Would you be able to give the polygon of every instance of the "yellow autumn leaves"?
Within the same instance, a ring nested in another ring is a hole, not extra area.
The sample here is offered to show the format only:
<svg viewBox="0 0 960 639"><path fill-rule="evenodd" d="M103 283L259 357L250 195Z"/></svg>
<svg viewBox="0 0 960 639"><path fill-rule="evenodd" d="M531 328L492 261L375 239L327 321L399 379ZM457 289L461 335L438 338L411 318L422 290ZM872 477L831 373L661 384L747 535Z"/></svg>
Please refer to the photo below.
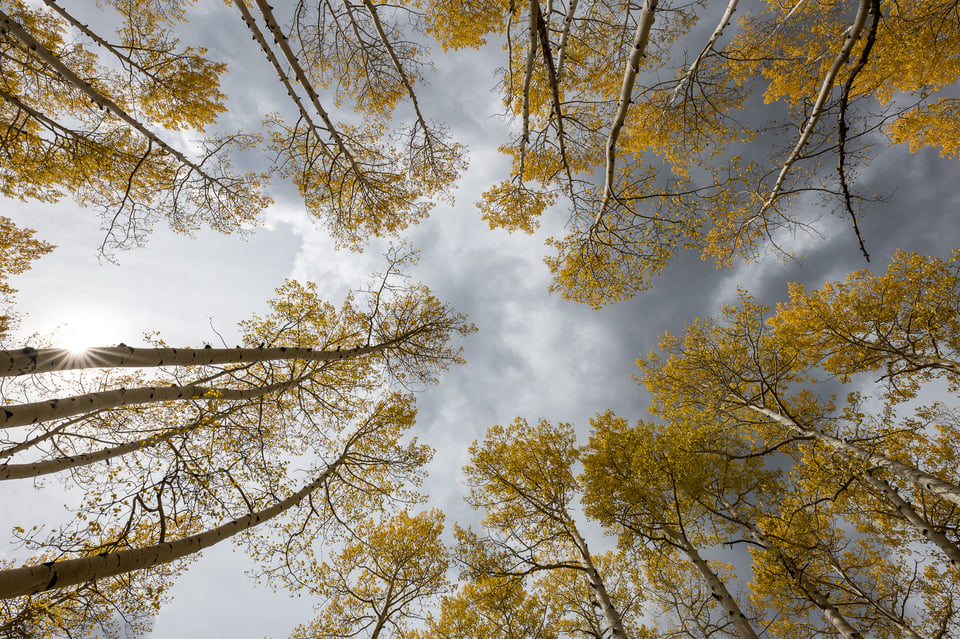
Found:
<svg viewBox="0 0 960 639"><path fill-rule="evenodd" d="M466 583L451 594L441 512L392 512L392 500L418 501L414 487L433 451L405 435L415 421L413 398L390 387L431 382L460 356L449 340L473 328L422 286L404 286L364 307L351 296L338 308L317 298L316 287L292 282L281 286L268 314L242 324L245 347L224 367L168 367L157 375L171 386L204 385L205 392L182 402L125 404L29 426L2 453L5 460L27 450L88 488L75 523L61 530L17 533L48 549L27 566L153 548L220 531L221 522L262 517L271 525L248 534L267 577L326 599L316 619L297 635L632 637L671 633L759 635L928 636L957 630L957 418L949 406L924 400L925 391L940 382L955 393L960 372L957 262L899 253L885 276L861 272L812 292L796 284L774 313L746 295L716 318L696 321L639 364L656 419L632 424L610 412L597 415L589 444L578 446L571 425L523 420L494 428L470 449L468 503L483 514L483 529L455 528ZM418 101L428 34L449 51L504 42L503 103L520 126L502 146L510 174L483 192L478 208L491 227L530 232L559 205L570 211L566 234L548 240L554 292L598 308L644 291L681 250L692 250L721 267L754 257L806 222L796 203L805 193L825 193L857 220L847 183L834 179L869 160L878 130L895 142L958 156L958 23L953 2L769 2L757 12L719 25L693 66L675 44L716 6L644 3L645 11L617 2L414 2L398 8L371 2L302 4L289 24L281 24L265 0L233 3L294 106L293 116L265 115L266 141L238 130L211 134L191 153L173 146L171 132L201 133L225 111L219 80L226 67L167 35L185 17L183 2L110 3L124 26L111 44L53 0L46 7L10 0L2 5L0 116L5 125L0 193L50 202L68 194L106 214L105 252L141 242L156 218L185 233L206 225L228 233L253 223L268 202L265 173L234 173L228 154L266 148L272 173L292 182L307 208L344 247L360 249L370 236L392 236L423 219L450 192L465 165L465 151ZM177 568L155 566L141 575L94 573L62 597L25 594L8 610L5 629L52 634L79 625L117 634L103 609L141 600L155 610ZM0 279L17 272L50 248L0 217ZM704 557L743 538L751 545L752 583L738 593L735 567ZM238 356L266 345L343 353L339 359L282 358L252 363ZM576 518L584 513L618 535L619 550L594 555ZM98 381L150 392L154 378L115 374ZM657 628L644 627L647 600L667 617ZM321 541L343 544L327 561L314 556ZM310 478L294 480L292 461L306 459ZM420 603L446 593L431 617ZM16 476L41 475L19 463ZM359 116L341 123L336 109ZM838 116L850 131L837 138ZM637 81L629 101L617 97Z"/></svg>
<svg viewBox="0 0 960 639"><path fill-rule="evenodd" d="M553 291L596 307L628 298L647 288L678 251L692 248L721 268L771 249L790 253L778 240L799 231L807 221L796 206L802 193L819 193L839 208L860 216L860 194L838 182L837 167L845 176L882 151L872 136L880 129L895 143L908 143L911 150L937 145L945 155L956 155L957 102L950 92L960 76L960 59L951 44L959 38L953 4L929 1L898 5L880 2L766 2L762 7L739 8L736 0L726 3L731 20L718 23L711 39L693 65L675 41L699 22L720 19L722 5L657 6L653 30L637 70L624 65L641 8L626 10L619 3L598 1L511 4L506 22L490 3L436 3L427 10L431 34L462 22L464 10L476 18L459 41L451 35L446 42L475 47L493 33L508 41L502 81L504 105L523 129L500 150L512 161L510 177L486 190L478 207L491 226L533 232L550 205L569 212L565 236L550 238L547 263L554 276ZM618 101L623 76L635 73L639 79L622 121ZM542 15L548 50L527 25L534 9ZM600 185L595 178L611 153L616 157L613 180ZM843 54L857 12L863 15L854 45ZM836 136L836 120L842 110L847 129L842 148ZM809 106L823 93L822 113L811 113ZM759 110L750 106L758 96L773 107ZM607 149L610 130L619 129L615 148ZM802 139L794 133L809 128Z"/></svg>
<svg viewBox="0 0 960 639"><path fill-rule="evenodd" d="M958 254L947 261L899 251L884 275L861 271L812 291L793 285L788 300L771 311L745 294L716 318L695 320L680 335L664 334L658 349L639 362L638 381L650 391L652 419L632 423L608 410L592 419L590 441L578 445L571 425L517 420L509 426L494 426L470 450L468 503L484 511L483 531L457 529L459 559L471 580L461 596L498 584L496 593L534 593L546 607L544 637L564 636L556 624L599 619L601 631L616 634L616 625L600 615L602 584L615 581L626 587L607 598L628 629L625 636L712 636L718 632L737 637L923 637L956 631L955 605L960 592L960 541L956 533L960 486L956 441L960 419L954 405L937 399L946 385L954 394L960 374L956 324L960 315ZM585 520L599 523L618 538L618 551L591 565L575 552ZM592 614L559 599L561 590L545 575L569 578L589 592ZM455 599L444 601L441 627L452 628ZM749 547L749 566L735 547ZM579 499L583 514L569 509Z"/></svg>

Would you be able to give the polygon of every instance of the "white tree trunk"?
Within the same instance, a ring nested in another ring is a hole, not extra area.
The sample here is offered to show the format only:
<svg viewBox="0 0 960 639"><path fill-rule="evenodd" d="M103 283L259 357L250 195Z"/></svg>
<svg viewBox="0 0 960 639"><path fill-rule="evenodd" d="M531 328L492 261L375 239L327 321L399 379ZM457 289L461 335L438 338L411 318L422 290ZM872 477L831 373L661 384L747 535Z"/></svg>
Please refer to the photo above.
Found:
<svg viewBox="0 0 960 639"><path fill-rule="evenodd" d="M0 429L40 423L118 407L185 400L210 399L237 401L256 398L293 387L304 382L301 378L280 383L245 389L237 389L210 387L199 384L190 384L179 386L154 386L134 388L122 388L109 391L92 392L83 395L24 404L0 406Z"/></svg>
<svg viewBox="0 0 960 639"><path fill-rule="evenodd" d="M257 25L244 0L234 0L240 12L242 19L252 33L254 39L260 46L291 99L297 107L301 116L308 126L315 140L320 146L327 157L333 156L326 142L321 136L321 129L315 123L300 97L295 91L289 77L281 65L279 60L262 32Z"/></svg>
<svg viewBox="0 0 960 639"><path fill-rule="evenodd" d="M140 122L130 115L111 100L97 91L69 68L52 52L47 49L19 24L0 9L0 21L9 32L55 70L57 74L83 93L94 103L102 109L108 110L146 138L172 156L183 165L189 167L206 181L212 183L220 183L217 179L209 174L199 165L187 158L183 153L169 145Z"/></svg>
<svg viewBox="0 0 960 639"><path fill-rule="evenodd" d="M613 605L601 576L592 561L586 542L571 522L569 526L575 543L585 567L590 585L596 595L600 607L611 633L611 639L628 639L619 613Z"/></svg>
<svg viewBox="0 0 960 639"><path fill-rule="evenodd" d="M352 152L334 125L328 113L320 103L318 94L303 69L298 59L292 50L287 39L274 16L270 5L264 0L255 0L256 5L294 74L297 80L307 93L312 104L323 121L327 131L333 140L339 152L345 156L359 184L364 182L364 172L358 164ZM235 0L239 7L244 0Z"/></svg>
<svg viewBox="0 0 960 639"><path fill-rule="evenodd" d="M152 546L68 560L52 561L39 565L0 571L0 599L24 596L144 569L171 562L202 550L262 523L295 506L322 485L345 458L345 452L312 482L294 494L270 507L236 519L218 527L174 541L157 544Z"/></svg>
<svg viewBox="0 0 960 639"><path fill-rule="evenodd" d="M558 85L562 78L562 74L567 51L567 45L572 24L577 6L579 0L569 0L566 14L564 18L557 56L558 57L556 74Z"/></svg>
<svg viewBox="0 0 960 639"><path fill-rule="evenodd" d="M432 137L429 133L430 129L420 109L419 103L411 81L396 53L395 49L384 29L381 22L375 4L370 0L363 0L364 5L370 15L381 42L387 50L398 74L409 96L419 123L424 132L425 141L432 147Z"/></svg>
<svg viewBox="0 0 960 639"><path fill-rule="evenodd" d="M746 528L755 542L774 557L804 594L824 615L827 620L844 639L864 639L862 634L853 627L833 604L819 590L802 571L797 570L787 558L783 551L752 522L738 514L727 500L723 499L724 506L735 521Z"/></svg>
<svg viewBox="0 0 960 639"><path fill-rule="evenodd" d="M946 556L953 567L960 569L960 548L941 533L935 530L932 525L919 514L909 503L904 500L888 482L882 479L875 477L869 471L860 475L868 484L887 498L903 518L923 537L936 545Z"/></svg>
<svg viewBox="0 0 960 639"><path fill-rule="evenodd" d="M618 137L626 119L627 111L632 100L632 92L639 70L640 62L645 53L655 16L658 0L644 0L643 8L638 19L631 50L625 69L618 105L605 146L606 157L603 199L591 229L591 233L598 227L607 206L613 195L613 187Z"/></svg>
<svg viewBox="0 0 960 639"><path fill-rule="evenodd" d="M936 496L960 505L960 487L952 483L938 478L912 466L863 449L842 439L827 434L810 427L799 424L790 418L772 410L745 402L739 402L748 408L763 415L797 433L820 441L840 453L880 468L909 483Z"/></svg>
<svg viewBox="0 0 960 639"><path fill-rule="evenodd" d="M710 588L714 597L728 614L729 619L734 626L741 639L759 639L746 617L742 612L737 602L726 588L724 583L712 569L707 561L702 558L697 549L682 533L668 530L667 534L678 547L684 552L700 573Z"/></svg>
<svg viewBox="0 0 960 639"><path fill-rule="evenodd" d="M399 340L374 345L340 350L315 350L311 348L281 347L259 348L134 348L125 345L89 348L79 354L67 349L41 349L27 348L16 350L0 351L0 377L59 371L98 368L184 366L216 365L288 360L327 361L359 356L384 350Z"/></svg>
<svg viewBox="0 0 960 639"><path fill-rule="evenodd" d="M36 477L112 459L135 451L162 443L177 435L182 434L201 427L200 421L192 424L171 429L163 433L146 438L93 452L61 457L37 462L18 464L0 464L0 480L9 480Z"/></svg>
<svg viewBox="0 0 960 639"><path fill-rule="evenodd" d="M825 103L831 92L836 81L837 76L850 55L859 38L868 17L870 6L870 0L860 0L857 13L853 23L843 32L844 39L841 49L827 73L810 114L801 132L799 139L784 163L773 188L755 216L760 218L774 203L780 194L789 171L792 166L800 157L801 151L809 139L823 111Z"/></svg>
<svg viewBox="0 0 960 639"><path fill-rule="evenodd" d="M729 0L727 7L720 21L705 46L695 60L687 69L674 89L669 102L671 106L675 103L681 92L684 91L698 71L707 55L712 51L723 32L725 28L730 22L738 4L738 0Z"/></svg>

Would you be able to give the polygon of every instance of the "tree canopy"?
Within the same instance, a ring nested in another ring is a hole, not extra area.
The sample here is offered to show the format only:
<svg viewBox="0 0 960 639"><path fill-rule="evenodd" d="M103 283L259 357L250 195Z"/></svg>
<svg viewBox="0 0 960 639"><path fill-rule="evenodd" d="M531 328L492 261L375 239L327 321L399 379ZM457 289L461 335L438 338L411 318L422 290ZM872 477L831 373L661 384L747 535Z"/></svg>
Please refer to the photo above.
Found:
<svg viewBox="0 0 960 639"><path fill-rule="evenodd" d="M511 162L510 176L487 190L478 206L492 227L532 232L551 204L570 211L566 234L548 241L553 253L545 259L554 277L553 289L574 300L598 306L627 298L651 286L656 275L682 250L691 249L722 267L770 250L791 253L784 240L810 222L801 209L813 194L848 217L865 256L870 259L856 221L874 195L857 190L855 171L877 153L879 135L915 149L935 145L946 155L957 156L954 132L960 117L951 89L960 77L960 59L951 44L960 37L953 3L916 2L905 5L878 1L795 3L772 0L744 9L737 0L717 4L646 1L635 5L603 1L429 3L430 29L446 47L477 47L490 38L508 41L501 80L505 110L522 123L501 149ZM704 34L702 42L690 39L693 32Z"/></svg>
<svg viewBox="0 0 960 639"><path fill-rule="evenodd" d="M420 492L435 451L417 429L417 395L463 359L459 341L477 330L464 315L413 279L415 250L391 248L384 271L335 305L307 278L284 280L263 311L238 324L236 346L197 337L190 346L170 345L159 334L76 352L38 336L14 345L16 277L54 248L16 217L0 217L0 482L55 482L80 489L63 522L10 521L15 557L0 557L0 637L138 636L149 631L177 578L206 550L230 538L254 560L257 580L313 602L315 616L292 629L292 637L423 639L885 638L960 636L960 406L960 249L934 257L898 249L886 270L859 270L837 281L789 284L779 299L738 288L736 301L661 336L658 347L637 362L650 416L628 418L604 407L582 424L524 415L492 425L470 447L454 423L477 415L435 412L463 447L465 503L459 522ZM875 193L858 175L893 144L960 159L960 16L956 2L867 0L682 2L593 0L337 2L236 0L224 3L251 56L226 62L189 38L194 0L101 1L86 7L54 0L0 0L0 196L49 206L67 198L100 214L102 259L141 245L161 219L176 233L243 233L262 224L268 207L291 194L341 249L362 252L373 239L393 239L448 204L467 166L468 150L434 114L453 111L424 97L434 55L475 50L499 60L496 92L508 126L475 208L490 228L531 234L548 225L550 292L597 309L651 290L667 267L686 251L720 268L758 260L768 253L799 260L794 236L814 226L814 205L841 215L858 259L871 260L871 238L860 225L891 193ZM228 75L256 59L272 99L255 123L233 115ZM566 389L559 386L523 391L551 397ZM496 352L498 375L514 363Z"/></svg>

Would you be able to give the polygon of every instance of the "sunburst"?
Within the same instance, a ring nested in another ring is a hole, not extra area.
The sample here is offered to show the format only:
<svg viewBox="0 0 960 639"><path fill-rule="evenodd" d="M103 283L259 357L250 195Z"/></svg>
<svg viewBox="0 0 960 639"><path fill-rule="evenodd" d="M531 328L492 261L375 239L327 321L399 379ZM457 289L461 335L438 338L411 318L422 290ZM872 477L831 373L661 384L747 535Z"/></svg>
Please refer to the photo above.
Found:
<svg viewBox="0 0 960 639"><path fill-rule="evenodd" d="M120 334L117 323L108 318L91 314L82 314L74 317L58 328L56 340L57 346L67 349L77 355L82 355L91 347L102 346L117 343L125 336Z"/></svg>

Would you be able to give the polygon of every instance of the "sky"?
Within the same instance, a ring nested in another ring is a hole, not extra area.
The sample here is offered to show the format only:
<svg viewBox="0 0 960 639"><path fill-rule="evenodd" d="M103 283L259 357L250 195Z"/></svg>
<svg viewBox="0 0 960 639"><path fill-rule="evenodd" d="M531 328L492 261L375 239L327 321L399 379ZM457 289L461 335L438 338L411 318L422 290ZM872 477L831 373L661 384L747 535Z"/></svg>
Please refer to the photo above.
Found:
<svg viewBox="0 0 960 639"><path fill-rule="evenodd" d="M680 254L647 293L597 311L547 294L544 238L562 233L565 216L560 202L535 235L490 231L474 206L484 188L507 177L508 165L496 149L516 124L504 120L494 72L504 55L498 42L478 50L444 54L434 47L435 71L418 93L428 117L447 122L455 138L469 147L470 166L460 180L454 205L439 204L428 219L404 235L422 255L412 274L474 323L480 330L462 341L465 364L444 374L439 383L418 393L419 416L414 434L437 450L423 489L447 515L447 524L476 521L463 504L462 466L467 460L467 447L491 425L511 422L516 416L573 423L585 443L591 415L611 409L629 420L645 417L646 393L629 378L664 331L680 332L685 322L715 314L743 288L770 305L785 298L788 281L816 287L864 267L882 273L896 248L944 257L958 244L960 193L956 162L939 158L935 149L910 154L902 145L880 149L873 163L859 171L857 189L885 194L891 201L870 206L859 223L872 262L866 264L847 220L802 203L818 234L784 238L802 258L784 263L775 255L720 271L691 252ZM263 225L242 238L202 230L194 237L177 236L158 223L146 246L119 254L117 264L99 262L95 251L102 237L96 215L65 200L55 204L0 202L0 212L58 247L15 280L22 336L56 330L96 344L139 344L144 332L158 331L168 343L188 346L217 340L216 330L231 344L237 322L259 312L285 278L315 281L324 297L336 304L383 266L384 241L372 241L364 254L336 251L326 232L308 219L290 187L278 185ZM159 639L199 636L286 637L295 625L310 620L310 603L256 586L243 572L253 566L240 551L223 544L210 550L179 579L150 636ZM181 39L209 47L209 57L229 62L227 127L235 121L254 127L266 111L286 108L284 92L235 13L221 3L203 2ZM63 497L53 482L40 491L16 481L0 488L0 528L60 515ZM712 12L703 19L704 28L716 23ZM16 553L0 544L0 558ZM723 2L707 9L719 16Z"/></svg>

